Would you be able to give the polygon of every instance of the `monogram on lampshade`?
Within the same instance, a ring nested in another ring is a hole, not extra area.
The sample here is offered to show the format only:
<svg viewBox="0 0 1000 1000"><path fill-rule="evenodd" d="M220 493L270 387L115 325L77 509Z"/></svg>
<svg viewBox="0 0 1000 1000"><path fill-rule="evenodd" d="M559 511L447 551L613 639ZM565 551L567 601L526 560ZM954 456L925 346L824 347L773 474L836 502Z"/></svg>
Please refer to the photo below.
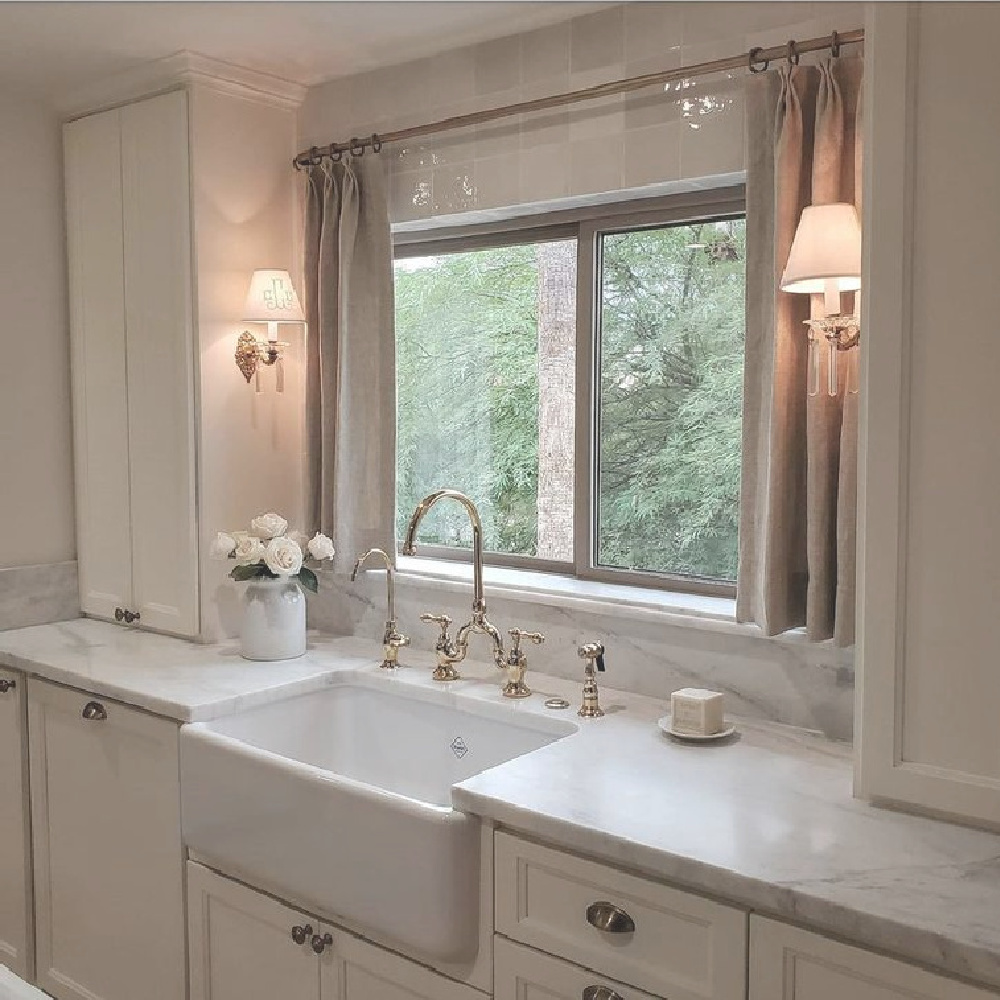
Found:
<svg viewBox="0 0 1000 1000"><path fill-rule="evenodd" d="M254 271L244 306L243 319L246 323L267 323L267 340L262 341L246 330L240 335L235 356L236 364L248 383L256 376L257 391L260 392L260 365L277 366L277 389L283 392L283 370L280 363L283 349L289 345L278 341L278 323L305 323L305 317L288 271L278 269L261 269Z"/></svg>
<svg viewBox="0 0 1000 1000"><path fill-rule="evenodd" d="M243 318L244 322L265 323L303 323L305 318L288 271L273 269L254 270L245 304Z"/></svg>

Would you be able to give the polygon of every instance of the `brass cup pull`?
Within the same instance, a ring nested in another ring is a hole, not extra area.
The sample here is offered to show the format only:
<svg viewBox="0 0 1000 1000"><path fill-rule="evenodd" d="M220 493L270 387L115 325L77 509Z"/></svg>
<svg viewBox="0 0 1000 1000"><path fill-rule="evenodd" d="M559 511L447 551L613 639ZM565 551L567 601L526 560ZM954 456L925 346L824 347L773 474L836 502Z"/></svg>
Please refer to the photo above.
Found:
<svg viewBox="0 0 1000 1000"><path fill-rule="evenodd" d="M16 681L12 679L0 678L0 694L7 693L16 688Z"/></svg>
<svg viewBox="0 0 1000 1000"><path fill-rule="evenodd" d="M624 1000L624 998L617 992L605 986L591 985L584 989L582 995L582 1000Z"/></svg>
<svg viewBox="0 0 1000 1000"><path fill-rule="evenodd" d="M313 929L311 924L293 926L291 933L292 940L298 945L304 945L312 933Z"/></svg>
<svg viewBox="0 0 1000 1000"><path fill-rule="evenodd" d="M317 934L312 937L311 942L312 949L317 955L322 954L327 947L333 945L333 939L331 934L328 932L321 936Z"/></svg>
<svg viewBox="0 0 1000 1000"><path fill-rule="evenodd" d="M591 904L586 910L586 920L593 926L602 931L619 934L626 933L633 933L636 928L633 918L623 909L608 901L598 901Z"/></svg>
<svg viewBox="0 0 1000 1000"><path fill-rule="evenodd" d="M108 718L107 711L103 705L95 701L91 701L86 704L82 712L82 716L85 720L92 721L104 721Z"/></svg>

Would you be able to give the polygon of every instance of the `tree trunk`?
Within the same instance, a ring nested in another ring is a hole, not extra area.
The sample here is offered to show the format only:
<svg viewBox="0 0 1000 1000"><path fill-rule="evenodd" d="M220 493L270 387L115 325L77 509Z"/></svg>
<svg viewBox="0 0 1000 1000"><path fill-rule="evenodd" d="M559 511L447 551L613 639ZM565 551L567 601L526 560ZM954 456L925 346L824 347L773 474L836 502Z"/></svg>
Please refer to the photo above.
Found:
<svg viewBox="0 0 1000 1000"><path fill-rule="evenodd" d="M537 244L538 284L538 343L539 427L537 508L538 518L538 558L573 561L573 547L576 297L576 240Z"/></svg>

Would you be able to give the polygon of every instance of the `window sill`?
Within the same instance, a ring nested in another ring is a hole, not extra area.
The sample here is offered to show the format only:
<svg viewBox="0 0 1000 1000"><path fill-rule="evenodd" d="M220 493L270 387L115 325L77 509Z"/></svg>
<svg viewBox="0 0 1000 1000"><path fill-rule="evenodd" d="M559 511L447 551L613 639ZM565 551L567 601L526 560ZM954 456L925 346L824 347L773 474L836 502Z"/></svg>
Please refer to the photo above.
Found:
<svg viewBox="0 0 1000 1000"><path fill-rule="evenodd" d="M484 570L484 582L488 598L519 600L636 620L659 620L664 624L683 625L744 635L763 635L757 626L735 621L735 600L728 598L706 596L578 579L562 575L514 568L486 566ZM472 568L470 564L428 558L399 556L397 561L398 581L418 585L430 585L451 591L472 590Z"/></svg>

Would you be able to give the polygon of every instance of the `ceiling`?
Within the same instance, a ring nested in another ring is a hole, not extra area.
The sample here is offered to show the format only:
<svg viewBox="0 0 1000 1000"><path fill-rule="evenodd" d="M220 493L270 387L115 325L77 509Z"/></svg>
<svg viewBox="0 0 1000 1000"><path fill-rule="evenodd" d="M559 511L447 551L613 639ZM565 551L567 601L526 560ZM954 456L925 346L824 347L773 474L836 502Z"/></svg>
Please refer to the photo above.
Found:
<svg viewBox="0 0 1000 1000"><path fill-rule="evenodd" d="M364 2L147 2L6 2L0 3L0 83L57 103L78 88L184 49L305 85L427 56L449 49L559 22L608 4L579 2L447 2L375 0Z"/></svg>

